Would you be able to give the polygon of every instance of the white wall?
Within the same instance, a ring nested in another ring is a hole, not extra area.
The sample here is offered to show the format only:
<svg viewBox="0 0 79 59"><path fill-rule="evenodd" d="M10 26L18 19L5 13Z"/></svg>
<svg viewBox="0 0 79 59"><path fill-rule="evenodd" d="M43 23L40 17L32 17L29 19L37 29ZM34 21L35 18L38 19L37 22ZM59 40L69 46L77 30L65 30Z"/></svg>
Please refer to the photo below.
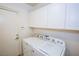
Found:
<svg viewBox="0 0 79 59"><path fill-rule="evenodd" d="M0 34L0 56L1 54L1 32ZM0 32L1 30L1 25L0 27Z"/></svg>
<svg viewBox="0 0 79 59"><path fill-rule="evenodd" d="M0 55L2 55L3 45L3 28L2 23L4 19L5 18L0 15Z"/></svg>
<svg viewBox="0 0 79 59"><path fill-rule="evenodd" d="M67 47L66 51L66 55L71 56L79 56L79 31L73 31L63 30L59 30L47 29L43 29L37 28L39 29L35 28L33 29L33 33L38 33L49 32L53 34L53 36L61 39L65 41L66 43L66 49Z"/></svg>
<svg viewBox="0 0 79 59"><path fill-rule="evenodd" d="M2 24L0 28L3 29L2 31L0 30L0 34L2 32L3 35L2 36L0 36L0 42L2 42L2 43L0 43L1 46L3 46L3 47L0 47L0 48L2 48L2 51L0 52L0 55L11 55L7 53L7 51L9 48L7 47L7 45L6 45L6 41L9 42L7 40L12 38L9 35L10 35L10 33L7 32L11 30L12 31L12 29L13 29L13 32L17 33L18 31L19 34L21 39L25 38L31 35L31 29L29 28L29 26L28 26L28 12L31 7L25 4L22 4L22 3L4 3L4 4L1 3L0 6L5 6L5 7L11 8L13 10L17 11L18 12L16 17L16 21L15 18L11 18L15 20L9 20L4 17L4 20L3 19L1 23ZM15 26L18 29L15 31L15 29L9 26L11 24L10 22L12 22L13 23L13 25L10 26ZM25 27L23 28L23 31L21 27ZM5 13L3 13L4 15ZM14 24L16 24L16 26ZM3 38L1 39L1 37ZM9 29L9 28L11 28ZM7 24L7 25L6 24ZM9 26L9 27L8 27ZM1 27L2 27L2 28ZM8 34L9 34L9 35ZM12 34L11 34L12 35ZM2 41L3 41L3 42ZM6 50L7 49L7 50ZM10 52L10 51L9 51Z"/></svg>
<svg viewBox="0 0 79 59"><path fill-rule="evenodd" d="M1 43L2 45L2 34L1 23L0 25L0 56L1 54L2 48Z"/></svg>

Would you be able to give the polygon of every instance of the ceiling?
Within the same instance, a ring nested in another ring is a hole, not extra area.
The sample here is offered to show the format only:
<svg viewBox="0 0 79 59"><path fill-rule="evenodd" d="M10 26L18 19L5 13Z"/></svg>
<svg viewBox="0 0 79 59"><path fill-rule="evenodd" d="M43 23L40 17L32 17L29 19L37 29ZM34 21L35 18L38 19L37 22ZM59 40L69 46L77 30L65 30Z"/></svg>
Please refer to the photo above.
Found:
<svg viewBox="0 0 79 59"><path fill-rule="evenodd" d="M33 11L34 10L42 7L49 4L50 3L25 3L28 4L30 7L31 5L31 11Z"/></svg>
<svg viewBox="0 0 79 59"><path fill-rule="evenodd" d="M40 3L27 3L28 5L33 6L37 6L38 4L42 4Z"/></svg>

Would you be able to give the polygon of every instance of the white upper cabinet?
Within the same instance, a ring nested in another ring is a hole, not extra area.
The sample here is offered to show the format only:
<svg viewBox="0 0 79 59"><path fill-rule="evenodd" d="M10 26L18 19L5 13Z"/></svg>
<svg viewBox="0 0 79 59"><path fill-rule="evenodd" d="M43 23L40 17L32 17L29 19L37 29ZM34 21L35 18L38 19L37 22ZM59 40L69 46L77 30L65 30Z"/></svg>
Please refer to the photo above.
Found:
<svg viewBox="0 0 79 59"><path fill-rule="evenodd" d="M67 4L67 13L66 26L67 29L72 29L79 30L79 4L77 2L76 4L74 3L70 4Z"/></svg>
<svg viewBox="0 0 79 59"><path fill-rule="evenodd" d="M65 14L65 4L60 4L62 3L58 4L54 3L56 4L50 4L48 5L33 11L30 13L30 18L29 16L30 20L30 26L35 27L42 27L45 28L43 27L48 28L64 28Z"/></svg>
<svg viewBox="0 0 79 59"><path fill-rule="evenodd" d="M30 26L35 27L47 28L56 29L68 29L71 30L69 29L75 30L79 30L79 4L77 3L73 3L67 4L69 3L65 4L67 3L55 3L53 4L48 4L48 5L33 11L30 13Z"/></svg>
<svg viewBox="0 0 79 59"><path fill-rule="evenodd" d="M65 12L66 11L65 8L65 4L57 3L58 4L54 3L56 4L49 4L48 7L47 11L48 15L47 13L48 20L47 21L48 23L48 27L51 28L60 28L60 29L64 28L65 16L66 15Z"/></svg>
<svg viewBox="0 0 79 59"><path fill-rule="evenodd" d="M47 24L47 8L46 7L42 7L40 8L35 10L31 12L29 16L31 17L29 17L30 19L30 26L37 27L45 27Z"/></svg>

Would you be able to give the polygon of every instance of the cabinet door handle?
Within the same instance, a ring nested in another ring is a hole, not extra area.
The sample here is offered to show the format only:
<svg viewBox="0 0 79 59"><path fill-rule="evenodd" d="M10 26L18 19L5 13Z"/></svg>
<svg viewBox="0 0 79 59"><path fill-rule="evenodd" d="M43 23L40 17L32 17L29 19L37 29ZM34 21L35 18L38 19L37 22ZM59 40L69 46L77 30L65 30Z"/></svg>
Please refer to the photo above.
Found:
<svg viewBox="0 0 79 59"><path fill-rule="evenodd" d="M34 53L34 50L31 51Z"/></svg>
<svg viewBox="0 0 79 59"><path fill-rule="evenodd" d="M19 37L16 37L15 40L19 40Z"/></svg>

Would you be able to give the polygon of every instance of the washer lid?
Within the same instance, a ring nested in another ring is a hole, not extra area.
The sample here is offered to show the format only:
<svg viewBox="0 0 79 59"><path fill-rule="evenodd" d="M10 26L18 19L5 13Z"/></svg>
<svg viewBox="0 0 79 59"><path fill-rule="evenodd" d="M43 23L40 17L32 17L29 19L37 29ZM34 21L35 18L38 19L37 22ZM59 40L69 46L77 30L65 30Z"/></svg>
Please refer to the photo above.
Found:
<svg viewBox="0 0 79 59"><path fill-rule="evenodd" d="M31 37L31 38L24 39L24 43L25 42L36 48L39 48L44 45L45 41L41 40L40 39L35 37Z"/></svg>

